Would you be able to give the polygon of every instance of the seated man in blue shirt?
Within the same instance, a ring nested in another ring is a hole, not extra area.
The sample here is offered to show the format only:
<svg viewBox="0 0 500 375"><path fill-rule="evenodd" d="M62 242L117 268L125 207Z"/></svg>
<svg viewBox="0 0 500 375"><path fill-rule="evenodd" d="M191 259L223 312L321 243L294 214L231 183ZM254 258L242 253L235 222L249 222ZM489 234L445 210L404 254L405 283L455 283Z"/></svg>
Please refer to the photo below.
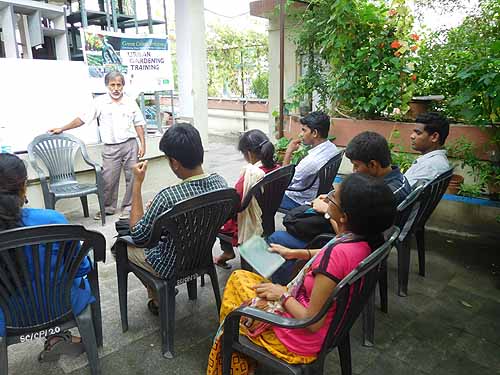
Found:
<svg viewBox="0 0 500 375"><path fill-rule="evenodd" d="M397 204L401 203L411 192L411 188L408 182L397 166L391 166L391 159L390 150L386 139L378 133L366 131L355 136L346 147L345 154L350 160L353 166L353 172L366 174L383 179L395 196ZM307 245L308 241L297 238L285 231L277 231L267 238L270 244L276 244L284 246L288 248L303 249ZM321 196L314 200L312 205L315 211L322 215L327 213L328 203L324 201L325 196ZM273 281L278 280L283 282L279 273L273 274ZM332 228L334 232L336 228Z"/></svg>
<svg viewBox="0 0 500 375"><path fill-rule="evenodd" d="M301 143L312 146L307 156L299 162L296 167L294 176L289 186L290 189L299 190L308 186L312 182L320 168L328 162L334 155L338 153L338 149L332 142L328 141L328 135L330 127L330 117L323 112L315 111L300 119L302 126L302 130L298 139L292 140L288 146L283 161L283 166L290 164L292 153L298 149ZM319 179L309 189L302 191L286 191L281 204L281 208L288 210L312 201L317 195L319 184Z"/></svg>
<svg viewBox="0 0 500 375"><path fill-rule="evenodd" d="M406 171L405 176L412 187L421 182L427 182L432 180L450 168L445 149L443 147L449 132L449 121L439 113L433 112L429 112L417 116L416 121L416 125L411 135L411 145L414 150L420 152L421 156L417 158L410 168Z"/></svg>

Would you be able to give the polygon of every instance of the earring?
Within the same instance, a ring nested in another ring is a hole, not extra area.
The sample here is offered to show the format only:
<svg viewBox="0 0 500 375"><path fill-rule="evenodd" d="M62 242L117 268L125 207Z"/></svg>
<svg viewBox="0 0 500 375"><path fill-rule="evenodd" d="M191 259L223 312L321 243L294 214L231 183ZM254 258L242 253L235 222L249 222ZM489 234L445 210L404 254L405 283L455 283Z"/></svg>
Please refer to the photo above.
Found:
<svg viewBox="0 0 500 375"><path fill-rule="evenodd" d="M26 196L25 195L24 202L26 204L30 203L29 202Z"/></svg>

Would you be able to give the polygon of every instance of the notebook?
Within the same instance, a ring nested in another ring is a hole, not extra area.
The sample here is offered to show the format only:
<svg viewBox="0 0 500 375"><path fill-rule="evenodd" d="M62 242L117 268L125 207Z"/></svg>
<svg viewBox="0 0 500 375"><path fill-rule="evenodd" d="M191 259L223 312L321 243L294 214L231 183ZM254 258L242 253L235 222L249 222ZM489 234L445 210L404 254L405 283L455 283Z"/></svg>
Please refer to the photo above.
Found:
<svg viewBox="0 0 500 375"><path fill-rule="evenodd" d="M254 236L239 246L240 255L246 260L253 269L263 277L268 278L286 261L280 254L268 251L269 246L265 240L258 236Z"/></svg>

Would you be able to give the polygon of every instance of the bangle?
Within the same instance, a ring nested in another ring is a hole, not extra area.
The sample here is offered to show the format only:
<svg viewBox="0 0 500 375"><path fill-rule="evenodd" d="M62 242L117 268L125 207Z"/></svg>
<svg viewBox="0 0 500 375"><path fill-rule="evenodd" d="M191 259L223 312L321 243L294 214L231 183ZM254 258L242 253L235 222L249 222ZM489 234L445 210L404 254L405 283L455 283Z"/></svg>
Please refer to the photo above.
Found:
<svg viewBox="0 0 500 375"><path fill-rule="evenodd" d="M292 297L291 295L288 291L286 292L285 292L281 295L279 300L281 305L284 307L285 304L287 300L291 297Z"/></svg>
<svg viewBox="0 0 500 375"><path fill-rule="evenodd" d="M312 256L310 250L308 249L306 249L308 253L308 258L309 256L308 260L310 260Z"/></svg>

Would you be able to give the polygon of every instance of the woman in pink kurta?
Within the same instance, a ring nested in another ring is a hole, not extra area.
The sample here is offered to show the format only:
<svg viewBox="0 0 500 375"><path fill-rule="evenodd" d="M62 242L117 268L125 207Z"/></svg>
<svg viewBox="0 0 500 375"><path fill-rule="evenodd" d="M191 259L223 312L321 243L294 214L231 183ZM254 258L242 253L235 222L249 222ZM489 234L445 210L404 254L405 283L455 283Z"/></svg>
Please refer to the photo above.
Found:
<svg viewBox="0 0 500 375"><path fill-rule="evenodd" d="M292 250L279 245L271 244L270 250L279 253L286 259L302 259L308 261L296 277L286 286L272 284L260 276L247 271L234 271L226 284L220 314L221 328L226 315L241 305L248 305L288 317L306 319L314 316L320 311L338 283L375 249L384 242L383 232L393 224L396 211L396 206L392 192L382 180L360 174L354 174L347 177L338 189L329 193L327 197L329 214L338 235L320 250ZM321 320L304 329L289 329L272 326L255 321L250 325L242 319L240 332L258 345L262 346L275 356L291 364L309 363L315 360L322 346L335 312L335 303ZM220 342L222 330L219 330L209 358L208 375L220 374L221 365ZM244 375L251 373L252 364L241 353L235 353L239 358L232 361L232 373Z"/></svg>

